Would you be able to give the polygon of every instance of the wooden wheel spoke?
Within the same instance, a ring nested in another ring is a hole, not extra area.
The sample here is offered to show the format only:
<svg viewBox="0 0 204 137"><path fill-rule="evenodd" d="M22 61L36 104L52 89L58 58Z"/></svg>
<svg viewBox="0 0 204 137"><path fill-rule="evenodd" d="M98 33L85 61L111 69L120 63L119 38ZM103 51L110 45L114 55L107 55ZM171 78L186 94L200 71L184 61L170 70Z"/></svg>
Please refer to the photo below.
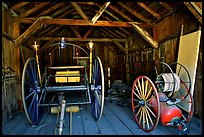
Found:
<svg viewBox="0 0 204 137"><path fill-rule="evenodd" d="M145 100L148 98L151 93L152 89L152 88L151 86L148 92L146 98L145 96Z"/></svg>
<svg viewBox="0 0 204 137"><path fill-rule="evenodd" d="M135 87L140 97L141 100L142 96L136 84L135 83Z"/></svg>
<svg viewBox="0 0 204 137"><path fill-rule="evenodd" d="M143 116L142 120L143 118L143 129L145 129L145 117L144 106L142 109L143 114L142 112L142 118Z"/></svg>
<svg viewBox="0 0 204 137"><path fill-rule="evenodd" d="M146 115L148 115L146 107L144 107L145 112L145 116L148 129L150 128L149 123L148 116Z"/></svg>
<svg viewBox="0 0 204 137"><path fill-rule="evenodd" d="M143 100L144 98L141 87L139 79L138 80L139 91L141 92L141 96Z"/></svg>
<svg viewBox="0 0 204 137"><path fill-rule="evenodd" d="M146 82L145 87L145 92L144 90L145 96L147 93L148 85L149 83L147 79L146 81L145 84ZM146 96L144 97L146 98Z"/></svg>
<svg viewBox="0 0 204 137"><path fill-rule="evenodd" d="M141 100L141 99L133 90L133 92L137 97L137 98Z"/></svg>
<svg viewBox="0 0 204 137"><path fill-rule="evenodd" d="M155 114L154 114L150 108L146 105L145 105L147 109L151 112L152 115L156 118Z"/></svg>
<svg viewBox="0 0 204 137"><path fill-rule="evenodd" d="M143 113L142 109L144 108L142 107L141 106L141 111L139 121L140 124L142 117Z"/></svg>
<svg viewBox="0 0 204 137"><path fill-rule="evenodd" d="M35 90L33 90L29 95L25 97L25 100L29 98L31 95L35 93Z"/></svg>
<svg viewBox="0 0 204 137"><path fill-rule="evenodd" d="M139 113L140 112L142 108L141 106L136 115L137 117Z"/></svg>
<svg viewBox="0 0 204 137"><path fill-rule="evenodd" d="M153 125L154 125L151 117L148 110L146 109L147 114L150 121L153 127Z"/></svg>
<svg viewBox="0 0 204 137"><path fill-rule="evenodd" d="M146 102L146 105L156 108L158 107Z"/></svg>
<svg viewBox="0 0 204 137"><path fill-rule="evenodd" d="M143 100L145 96L144 89L144 81L142 77L142 90Z"/></svg>

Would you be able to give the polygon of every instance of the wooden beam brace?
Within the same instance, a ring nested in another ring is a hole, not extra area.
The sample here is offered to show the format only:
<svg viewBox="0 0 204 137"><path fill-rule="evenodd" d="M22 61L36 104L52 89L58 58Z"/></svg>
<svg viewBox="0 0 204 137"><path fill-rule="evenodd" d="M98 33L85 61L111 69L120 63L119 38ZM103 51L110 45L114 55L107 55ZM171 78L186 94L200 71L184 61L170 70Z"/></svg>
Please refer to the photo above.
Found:
<svg viewBox="0 0 204 137"><path fill-rule="evenodd" d="M105 12L116 20L118 21L122 21L121 20L110 12L106 9ZM97 3L96 2L96 6L100 8L102 7Z"/></svg>
<svg viewBox="0 0 204 137"><path fill-rule="evenodd" d="M86 39L89 34L93 31L93 27L91 27L85 34L83 38L84 39Z"/></svg>
<svg viewBox="0 0 204 137"><path fill-rule="evenodd" d="M159 4L160 4L166 8L167 10L171 11L172 10L171 6L170 6L165 2L159 2Z"/></svg>
<svg viewBox="0 0 204 137"><path fill-rule="evenodd" d="M24 17L28 16L33 13L45 6L49 4L51 2L44 2L40 4L35 6L35 7L25 12L20 15L20 18L24 18Z"/></svg>
<svg viewBox="0 0 204 137"><path fill-rule="evenodd" d="M21 2L17 4L16 4L10 8L14 11L15 11L20 8L28 4L29 3L31 2Z"/></svg>
<svg viewBox="0 0 204 137"><path fill-rule="evenodd" d="M84 20L70 19L48 19L50 20L45 20L44 23L46 24L50 24L67 25L71 25L88 26L102 26L106 27L104 26L117 27L134 27L130 24L136 24L141 27L148 28L150 28L155 27L151 24L135 22L127 22L111 21L101 21L103 20L98 21L94 24L90 24L85 22ZM32 23L37 19L35 18L17 18L15 19L21 23Z"/></svg>
<svg viewBox="0 0 204 137"><path fill-rule="evenodd" d="M70 2L72 5L80 15L86 22L87 23L89 23L88 17L86 15L77 4L76 2Z"/></svg>
<svg viewBox="0 0 204 137"><path fill-rule="evenodd" d="M78 32L74 26L70 26L71 29L77 37L78 38L83 38L81 36Z"/></svg>
<svg viewBox="0 0 204 137"><path fill-rule="evenodd" d="M102 14L106 9L110 3L111 2L106 2L99 10L96 14L92 19L92 23L94 24Z"/></svg>
<svg viewBox="0 0 204 137"><path fill-rule="evenodd" d="M15 46L17 46L21 44L22 43L33 34L40 28L43 26L43 21L47 18L38 18L28 29L15 40Z"/></svg>
<svg viewBox="0 0 204 137"><path fill-rule="evenodd" d="M199 12L200 11L198 11L192 6L190 2L183 2L185 5L189 10L196 18L199 22L201 25L202 23L202 13L200 16Z"/></svg>
<svg viewBox="0 0 204 137"><path fill-rule="evenodd" d="M133 9L130 8L121 2L118 2L118 4L124 8L136 17L141 20L147 23L150 22L150 21L137 12Z"/></svg>
<svg viewBox="0 0 204 137"><path fill-rule="evenodd" d="M51 15L52 18L62 13L66 13L64 12L72 7L73 6L69 5L67 6L66 6L63 8L57 11Z"/></svg>
<svg viewBox="0 0 204 137"><path fill-rule="evenodd" d="M94 42L112 42L113 41L124 42L127 40L125 39L121 39L107 38L85 38L87 39L79 38L70 38L64 37L65 39L65 41L88 41L92 40ZM53 39L55 39L55 41L61 41L62 37L39 37L38 40L42 40L43 41L44 40L45 41Z"/></svg>
<svg viewBox="0 0 204 137"><path fill-rule="evenodd" d="M151 14L158 19L160 18L160 15L158 14L147 6L143 3L141 2L137 2L137 4L144 8L146 10Z"/></svg>
<svg viewBox="0 0 204 137"><path fill-rule="evenodd" d="M110 8L123 17L127 20L129 21L133 21L130 17L124 14L123 12L112 5L110 3L109 8Z"/></svg>
<svg viewBox="0 0 204 137"><path fill-rule="evenodd" d="M158 49L158 44L152 37L148 32L141 28L137 25L135 24L131 24L133 25L135 30L150 44L153 48Z"/></svg>

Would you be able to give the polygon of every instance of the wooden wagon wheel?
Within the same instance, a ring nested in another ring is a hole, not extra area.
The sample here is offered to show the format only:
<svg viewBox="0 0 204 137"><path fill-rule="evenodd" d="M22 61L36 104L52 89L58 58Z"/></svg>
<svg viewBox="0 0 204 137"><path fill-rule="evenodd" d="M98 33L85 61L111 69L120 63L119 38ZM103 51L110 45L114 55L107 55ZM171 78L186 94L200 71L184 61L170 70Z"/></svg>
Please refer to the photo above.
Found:
<svg viewBox="0 0 204 137"><path fill-rule="evenodd" d="M141 129L146 132L150 132L156 128L158 124L160 115L160 106L158 94L156 89L153 83L148 77L144 76L140 76L138 77L137 77L132 86L132 109L134 117L136 121L136 122ZM152 105L151 103L152 99L156 102L155 105ZM152 109L156 110L157 111L152 111Z"/></svg>
<svg viewBox="0 0 204 137"><path fill-rule="evenodd" d="M91 88L91 98L92 114L93 116L96 121L100 119L102 115L103 111L104 103L104 88L105 90L104 83L104 76L103 67L101 61L99 57L96 57L96 58L93 63L92 79Z"/></svg>
<svg viewBox="0 0 204 137"><path fill-rule="evenodd" d="M22 97L24 110L28 120L31 124L37 124L41 121L43 113L43 111L42 107L39 107L39 99L41 95L40 82L38 73L37 68L37 61L33 58L29 58L26 62L23 70L22 79Z"/></svg>

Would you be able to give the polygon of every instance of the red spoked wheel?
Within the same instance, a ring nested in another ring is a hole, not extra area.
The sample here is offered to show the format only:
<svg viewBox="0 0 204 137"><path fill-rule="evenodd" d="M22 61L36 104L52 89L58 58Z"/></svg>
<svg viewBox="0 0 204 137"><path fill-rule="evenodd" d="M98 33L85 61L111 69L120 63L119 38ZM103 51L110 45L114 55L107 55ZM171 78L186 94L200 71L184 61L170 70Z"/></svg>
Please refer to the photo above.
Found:
<svg viewBox="0 0 204 137"><path fill-rule="evenodd" d="M194 103L193 98L188 87L185 82L183 82L180 78L180 86L179 90L174 93L172 99L174 99L178 101L178 103L176 103L176 106L179 107L182 112L182 116L181 120L183 120L186 124L189 123L189 122L192 117L194 110Z"/></svg>
<svg viewBox="0 0 204 137"><path fill-rule="evenodd" d="M150 132L156 128L158 124L160 115L160 106L158 94L156 89L153 83L148 77L144 76L140 76L138 77L137 77L132 86L132 95L131 93L132 99L132 109L135 120L138 125L142 130L146 132ZM155 102L153 106L151 102L153 98ZM155 111L151 110L153 109L157 111Z"/></svg>

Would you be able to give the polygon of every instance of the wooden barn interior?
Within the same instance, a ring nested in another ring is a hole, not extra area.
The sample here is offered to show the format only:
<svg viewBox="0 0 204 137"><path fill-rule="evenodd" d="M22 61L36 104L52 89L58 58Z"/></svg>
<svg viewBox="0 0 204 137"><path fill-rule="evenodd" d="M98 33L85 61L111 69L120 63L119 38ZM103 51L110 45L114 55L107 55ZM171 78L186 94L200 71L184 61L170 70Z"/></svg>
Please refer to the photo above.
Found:
<svg viewBox="0 0 204 137"><path fill-rule="evenodd" d="M91 40L94 44L93 57L98 56L102 62L105 82L105 99L108 95L108 92L115 81L119 80L127 86L131 88L136 78L140 76L146 76L151 77L153 73L155 65L160 62L164 62L168 64L173 62L177 62L180 54L181 37L189 35L196 32L201 32L202 18L202 2L152 2L148 1L142 2L65 2L10 2L4 1L2 4L2 126L7 125L14 117L18 113L24 113L22 98L22 77L24 65L29 58L36 58L36 52L32 45L38 44L38 56L41 73L43 74L46 66L74 66L80 63L86 63L90 67L85 54L79 48L66 46L60 54L57 46L49 46L55 43L59 43L63 39L68 43L74 44L79 46L89 53L89 49L87 45ZM195 72L193 78L193 90L194 110L193 117L202 121L202 35L199 33L198 39L190 39L190 41L197 41L198 45L194 47L198 53L185 52L186 56L185 60L196 58L195 63L191 65ZM108 107L105 103L104 110ZM188 47L191 45L184 45Z"/></svg>

